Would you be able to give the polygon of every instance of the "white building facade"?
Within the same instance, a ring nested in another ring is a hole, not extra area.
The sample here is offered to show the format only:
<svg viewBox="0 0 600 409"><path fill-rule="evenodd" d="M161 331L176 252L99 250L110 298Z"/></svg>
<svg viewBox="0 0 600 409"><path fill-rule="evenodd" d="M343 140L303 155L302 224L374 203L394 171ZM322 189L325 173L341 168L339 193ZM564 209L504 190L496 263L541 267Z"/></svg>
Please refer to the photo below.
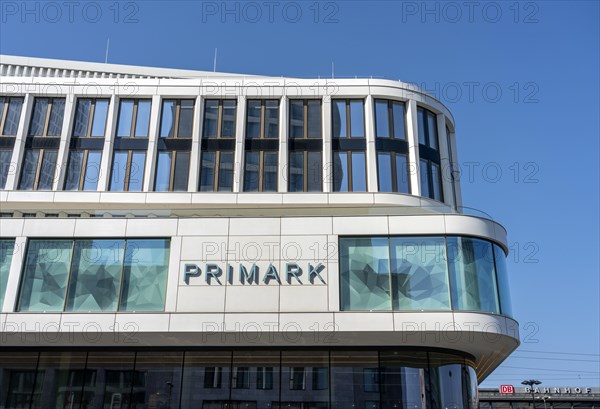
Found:
<svg viewBox="0 0 600 409"><path fill-rule="evenodd" d="M477 408L477 385L519 345L518 324L511 315L506 263L506 229L487 216L466 215L461 201L454 119L446 106L414 86L397 81L364 79L308 79L279 78L0 56L0 232L2 251L0 278L0 408Z"/></svg>

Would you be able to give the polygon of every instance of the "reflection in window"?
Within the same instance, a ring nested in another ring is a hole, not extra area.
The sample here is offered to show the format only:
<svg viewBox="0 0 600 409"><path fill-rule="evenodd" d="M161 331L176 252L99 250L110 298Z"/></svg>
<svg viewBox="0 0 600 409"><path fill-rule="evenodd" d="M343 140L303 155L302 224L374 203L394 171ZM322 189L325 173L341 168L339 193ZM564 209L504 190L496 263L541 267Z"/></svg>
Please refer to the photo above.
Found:
<svg viewBox="0 0 600 409"><path fill-rule="evenodd" d="M388 242L387 238L342 238L340 242L341 303L341 310L391 310L390 287L390 266Z"/></svg>
<svg viewBox="0 0 600 409"><path fill-rule="evenodd" d="M69 154L69 159L67 168L67 172L65 180L65 190L78 190L89 191L96 190L100 174L101 151L79 150L71 150Z"/></svg>
<svg viewBox="0 0 600 409"><path fill-rule="evenodd" d="M379 373L378 368L364 368L363 371L363 380L364 388L365 392L379 392Z"/></svg>
<svg viewBox="0 0 600 409"><path fill-rule="evenodd" d="M106 125L109 100L107 99L99 99L81 98L77 100L75 117L73 129L73 137L97 137L104 138Z"/></svg>
<svg viewBox="0 0 600 409"><path fill-rule="evenodd" d="M305 390L305 367L291 367L289 370L289 390Z"/></svg>
<svg viewBox="0 0 600 409"><path fill-rule="evenodd" d="M248 100L246 122L246 141L245 146L243 191L248 192L273 192L277 191L279 132L279 100Z"/></svg>
<svg viewBox="0 0 600 409"><path fill-rule="evenodd" d="M397 101L376 99L375 102L376 135L376 137L386 138L390 138L402 140L406 140L405 123L405 107L404 103Z"/></svg>
<svg viewBox="0 0 600 409"><path fill-rule="evenodd" d="M364 138L365 134L364 117L364 104L363 100L334 100L332 103L332 138L340 138L355 137Z"/></svg>
<svg viewBox="0 0 600 409"><path fill-rule="evenodd" d="M29 129L28 136L60 136L62 131L62 127L65 104L65 98L35 98L32 117Z"/></svg>
<svg viewBox="0 0 600 409"><path fill-rule="evenodd" d="M195 102L193 99L182 99L172 100L163 100L161 115L161 120L160 137L165 138L192 138L193 115Z"/></svg>
<svg viewBox="0 0 600 409"><path fill-rule="evenodd" d="M115 151L113 159L112 170L110 184L110 191L123 191L138 192L142 191L145 166L146 152L137 150L125 150L121 151Z"/></svg>
<svg viewBox="0 0 600 409"><path fill-rule="evenodd" d="M3 304L7 282L11 266L12 259L14 251L15 240L11 239L0 239L0 309Z"/></svg>
<svg viewBox="0 0 600 409"><path fill-rule="evenodd" d="M288 192L305 192L322 191L322 150L321 129L322 125L321 108L321 100L290 100L289 123L290 133L289 137L288 176ZM300 138L305 141L297 142Z"/></svg>
<svg viewBox="0 0 600 409"><path fill-rule="evenodd" d="M334 192L347 192L351 191L358 192L366 192L366 169L365 152L355 152L351 151L347 152L338 151L334 153L334 172L333 176Z"/></svg>
<svg viewBox="0 0 600 409"><path fill-rule="evenodd" d="M21 177L19 184L19 190L51 190L53 186L58 151L53 149L26 149L24 161L22 166Z"/></svg>
<svg viewBox="0 0 600 409"><path fill-rule="evenodd" d="M228 100L206 100L204 108L203 138L235 138L235 122L237 101L232 99Z"/></svg>
<svg viewBox="0 0 600 409"><path fill-rule="evenodd" d="M462 237L448 237L448 255L453 292L452 297L453 308L457 310L469 310L500 313L497 285L495 276L492 243L482 240Z"/></svg>
<svg viewBox="0 0 600 409"><path fill-rule="evenodd" d="M257 367L257 389L269 390L273 388L273 367Z"/></svg>
<svg viewBox="0 0 600 409"><path fill-rule="evenodd" d="M379 192L390 192L409 193L410 189L408 160L406 154L390 152L378 152L377 162L378 166L378 176Z"/></svg>
<svg viewBox="0 0 600 409"><path fill-rule="evenodd" d="M450 309L448 278L446 262L446 245L444 237L415 237L401 238L390 238L392 269L391 281L392 285L392 301L394 310L445 310Z"/></svg>
<svg viewBox="0 0 600 409"><path fill-rule="evenodd" d="M216 389L221 388L222 382L222 367L206 367L204 370L204 388L212 389Z"/></svg>
<svg viewBox="0 0 600 409"><path fill-rule="evenodd" d="M0 127L1 131L0 134L4 136L16 136L18 128L23 102L23 97L12 97L0 96Z"/></svg>
<svg viewBox="0 0 600 409"><path fill-rule="evenodd" d="M28 247L18 303L18 311L161 311L164 307L167 269L168 265L169 241L152 239L144 240L37 240L31 240Z"/></svg>
<svg viewBox="0 0 600 409"><path fill-rule="evenodd" d="M249 389L249 367L232 367L232 389Z"/></svg>
<svg viewBox="0 0 600 409"><path fill-rule="evenodd" d="M151 100L147 99L120 99L119 112L117 127L117 137L135 137L146 138L148 137L151 107Z"/></svg>
<svg viewBox="0 0 600 409"><path fill-rule="evenodd" d="M8 178L9 173L13 167L11 163L12 154L12 150L8 149L0 149L0 189L5 189L6 182Z"/></svg>
<svg viewBox="0 0 600 409"><path fill-rule="evenodd" d="M290 158L289 167L289 192L318 192L322 191L322 156L321 152L302 151L290 151L289 158Z"/></svg>
<svg viewBox="0 0 600 409"><path fill-rule="evenodd" d="M155 185L155 191L187 191L188 185L189 164L190 158L190 152L186 151L159 151L157 161Z"/></svg>
<svg viewBox="0 0 600 409"><path fill-rule="evenodd" d="M441 181L441 170L439 165L432 161L424 159L420 159L420 174L421 196L428 197L439 201L443 201Z"/></svg>

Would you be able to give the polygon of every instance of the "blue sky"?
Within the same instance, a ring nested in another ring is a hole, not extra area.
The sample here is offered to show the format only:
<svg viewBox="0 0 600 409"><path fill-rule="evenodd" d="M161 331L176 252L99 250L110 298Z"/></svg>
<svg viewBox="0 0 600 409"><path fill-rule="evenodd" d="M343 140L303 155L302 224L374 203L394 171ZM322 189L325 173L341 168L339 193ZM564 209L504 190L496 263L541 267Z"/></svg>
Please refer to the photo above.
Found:
<svg viewBox="0 0 600 409"><path fill-rule="evenodd" d="M333 62L336 77L375 76L416 83L440 98L454 114L457 126L458 152L463 174L461 179L464 205L484 210L508 228L511 251L509 263L514 314L520 323L522 346L483 384L490 387L534 377L549 385L600 386L599 179L599 68L600 9L597 1L473 2L352 1L344 2L195 2L191 1L85 2L15 2L1 1L0 52L4 54L104 62L107 37L110 41L109 62L114 63L206 70L212 70L214 49L218 48L218 71L303 77L330 76Z"/></svg>

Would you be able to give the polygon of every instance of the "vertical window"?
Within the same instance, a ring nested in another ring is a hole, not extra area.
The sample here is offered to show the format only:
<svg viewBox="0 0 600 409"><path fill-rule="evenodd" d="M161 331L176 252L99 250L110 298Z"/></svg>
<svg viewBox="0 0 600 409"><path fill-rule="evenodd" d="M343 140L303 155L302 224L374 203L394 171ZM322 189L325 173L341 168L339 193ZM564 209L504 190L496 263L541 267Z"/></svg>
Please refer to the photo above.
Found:
<svg viewBox="0 0 600 409"><path fill-rule="evenodd" d="M145 171L146 154L148 145L149 122L151 109L151 99L120 99L119 104L119 113L111 173L109 191L121 191L138 192L142 190Z"/></svg>
<svg viewBox="0 0 600 409"><path fill-rule="evenodd" d="M348 100L333 100L332 105L333 181L333 192L366 192L366 146L364 122L364 100Z"/></svg>
<svg viewBox="0 0 600 409"><path fill-rule="evenodd" d="M376 99L375 104L376 136L377 162L379 192L387 192L410 193L410 188L409 177L408 148L405 123L406 119L405 108L405 103L397 101Z"/></svg>
<svg viewBox="0 0 600 409"><path fill-rule="evenodd" d="M233 188L234 154L235 148L235 124L237 100L206 100L204 106L200 175L199 180L199 191L218 191L231 192Z"/></svg>
<svg viewBox="0 0 600 409"><path fill-rule="evenodd" d="M0 189L5 189L6 182L11 168L12 149L0 149Z"/></svg>
<svg viewBox="0 0 600 409"><path fill-rule="evenodd" d="M121 99L120 102L117 129L117 137L134 137L147 138L148 136L151 106L151 99Z"/></svg>
<svg viewBox="0 0 600 409"><path fill-rule="evenodd" d="M419 166L420 173L421 195L439 201L443 201L442 178L438 145L437 114L419 107L417 112L418 120L419 148L420 159Z"/></svg>
<svg viewBox="0 0 600 409"><path fill-rule="evenodd" d="M191 138L192 134L193 116L195 101L190 99L182 100L164 100L162 106L160 139L158 143L158 151L154 191L187 191L188 187L190 153L192 144Z"/></svg>
<svg viewBox="0 0 600 409"><path fill-rule="evenodd" d="M452 202L455 208L457 205L456 187L455 185L457 177L454 160L454 157L452 147L452 141L450 131L448 127L446 127L446 131L448 152L449 170L449 174L452 192Z"/></svg>
<svg viewBox="0 0 600 409"><path fill-rule="evenodd" d="M71 141L64 190L96 190L100 173L100 164L104 142L109 101L108 99L98 99L82 98L77 100L76 109Z"/></svg>
<svg viewBox="0 0 600 409"><path fill-rule="evenodd" d="M249 367L232 367L232 389L249 389Z"/></svg>
<svg viewBox="0 0 600 409"><path fill-rule="evenodd" d="M0 148L0 189L4 189L10 172L13 167L11 163L12 153L14 147L23 101L23 97L16 97L0 96L0 133L2 150Z"/></svg>
<svg viewBox="0 0 600 409"><path fill-rule="evenodd" d="M277 192L278 161L279 137L279 100L248 100L246 120L245 151L244 180L244 192Z"/></svg>
<svg viewBox="0 0 600 409"><path fill-rule="evenodd" d="M305 367L291 367L289 374L289 390L303 390L306 388L305 379Z"/></svg>
<svg viewBox="0 0 600 409"><path fill-rule="evenodd" d="M65 102L65 98L35 98L26 145L25 155L19 185L19 190L51 190L53 186L58 151L62 129Z"/></svg>
<svg viewBox="0 0 600 409"><path fill-rule="evenodd" d="M289 192L309 192L322 191L322 133L321 100L290 100L289 124L290 134L288 143L289 153L288 170Z"/></svg>
<svg viewBox="0 0 600 409"><path fill-rule="evenodd" d="M16 97L0 96L0 134L3 136L16 136L18 128L23 102L23 97Z"/></svg>
<svg viewBox="0 0 600 409"><path fill-rule="evenodd" d="M273 389L273 367L257 367L257 389L268 390Z"/></svg>

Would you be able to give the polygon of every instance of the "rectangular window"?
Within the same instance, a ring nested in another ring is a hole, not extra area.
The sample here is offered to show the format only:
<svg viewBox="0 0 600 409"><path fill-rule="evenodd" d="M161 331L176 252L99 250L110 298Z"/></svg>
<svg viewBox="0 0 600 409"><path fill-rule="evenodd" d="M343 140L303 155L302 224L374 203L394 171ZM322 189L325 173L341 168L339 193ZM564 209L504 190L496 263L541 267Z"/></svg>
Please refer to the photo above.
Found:
<svg viewBox="0 0 600 409"><path fill-rule="evenodd" d="M366 192L366 164L364 152L346 151L334 151L334 157L333 180L334 184L333 189L336 192Z"/></svg>
<svg viewBox="0 0 600 409"><path fill-rule="evenodd" d="M363 383L365 392L379 392L379 372L378 368L363 368Z"/></svg>
<svg viewBox="0 0 600 409"><path fill-rule="evenodd" d="M192 99L170 99L168 100L163 100L161 116L160 138L192 138L193 116L195 101Z"/></svg>
<svg viewBox="0 0 600 409"><path fill-rule="evenodd" d="M77 150L70 151L64 190L75 190L92 191L97 189L100 171L101 151Z"/></svg>
<svg viewBox="0 0 600 409"><path fill-rule="evenodd" d="M329 367L312 367L312 390L324 390L329 388Z"/></svg>
<svg viewBox="0 0 600 409"><path fill-rule="evenodd" d="M190 152L184 151L159 151L158 155L156 171L155 191L187 191L188 185L189 164L190 158Z"/></svg>
<svg viewBox="0 0 600 409"><path fill-rule="evenodd" d="M120 99L117 129L117 137L126 138L136 137L143 138L148 138L151 107L151 99Z"/></svg>
<svg viewBox="0 0 600 409"><path fill-rule="evenodd" d="M278 152L260 151L247 151L245 159L244 180L244 192L277 192L278 155Z"/></svg>
<svg viewBox="0 0 600 409"><path fill-rule="evenodd" d="M23 97L16 97L0 96L0 134L4 136L16 136L18 128L23 102Z"/></svg>
<svg viewBox="0 0 600 409"><path fill-rule="evenodd" d="M315 138L317 139L322 137L322 131L321 100L290 100L290 138Z"/></svg>
<svg viewBox="0 0 600 409"><path fill-rule="evenodd" d="M135 150L119 150L114 152L110 185L109 191L121 191L138 192L142 191L145 166L146 152Z"/></svg>
<svg viewBox="0 0 600 409"><path fill-rule="evenodd" d="M238 366L232 368L232 389L249 389L249 367L236 367Z"/></svg>
<svg viewBox="0 0 600 409"><path fill-rule="evenodd" d="M222 384L222 367L204 367L204 389L217 389L221 388Z"/></svg>
<svg viewBox="0 0 600 409"><path fill-rule="evenodd" d="M169 250L169 240L158 239L138 240L40 240L34 239L29 241L18 303L18 311L154 311L162 311L164 307Z"/></svg>
<svg viewBox="0 0 600 409"><path fill-rule="evenodd" d="M268 390L273 389L273 367L257 367L257 389Z"/></svg>
<svg viewBox="0 0 600 409"><path fill-rule="evenodd" d="M234 151L219 151L213 152L209 151L207 152L202 152L201 159L200 190L205 192L212 191L226 191L231 192L233 185L233 167Z"/></svg>
<svg viewBox="0 0 600 409"><path fill-rule="evenodd" d="M10 171L13 167L11 163L12 155L12 150L8 149L0 149L0 190L5 188L6 182Z"/></svg>
<svg viewBox="0 0 600 409"><path fill-rule="evenodd" d="M51 136L61 136L63 120L65 104L65 98L35 98L32 116L28 135L36 137Z"/></svg>
<svg viewBox="0 0 600 409"><path fill-rule="evenodd" d="M332 103L332 134L333 138L351 138L355 137L360 138L365 138L364 115L364 101L347 99L348 100L334 100Z"/></svg>
<svg viewBox="0 0 600 409"><path fill-rule="evenodd" d="M234 140L235 134L236 100L206 100L204 107L204 120L199 187L199 191L226 191L231 192L233 188L234 154L235 144ZM215 141L208 143L211 139Z"/></svg>
<svg viewBox="0 0 600 409"><path fill-rule="evenodd" d="M388 192L409 193L410 189L409 178L408 160L407 155L399 153L389 152L378 152L378 174L379 192Z"/></svg>
<svg viewBox="0 0 600 409"><path fill-rule="evenodd" d="M279 100L248 100L246 120L244 179L243 191L248 192L277 192L279 133Z"/></svg>
<svg viewBox="0 0 600 409"><path fill-rule="evenodd" d="M427 197L439 201L443 201L443 197L441 168L436 162L425 159L420 159L420 174L421 196Z"/></svg>
<svg viewBox="0 0 600 409"><path fill-rule="evenodd" d="M375 104L376 136L382 138L391 138L401 140L406 140L405 123L406 119L405 110L405 104L398 101L376 99Z"/></svg>
<svg viewBox="0 0 600 409"><path fill-rule="evenodd" d="M426 146L434 150L438 151L438 142L437 119L437 115L430 111L419 107L417 111L418 113L418 124L419 144Z"/></svg>
<svg viewBox="0 0 600 409"><path fill-rule="evenodd" d="M105 134L109 101L108 99L99 99L81 98L77 100L75 118L72 133L73 137L91 137L104 138Z"/></svg>
<svg viewBox="0 0 600 409"><path fill-rule="evenodd" d="M306 386L305 379L305 367L291 367L289 374L289 390L305 390Z"/></svg>
<svg viewBox="0 0 600 409"><path fill-rule="evenodd" d="M346 238L340 239L341 310L391 310L390 277L390 258L387 238Z"/></svg>
<svg viewBox="0 0 600 409"><path fill-rule="evenodd" d="M19 184L19 190L51 190L53 186L58 151L53 149L26 149L24 161L22 166L21 177Z"/></svg>
<svg viewBox="0 0 600 409"><path fill-rule="evenodd" d="M290 100L289 126L290 132L288 144L289 149L288 164L288 192L321 192L323 179L322 172L323 167L322 158L322 148L321 129L322 125L321 106L321 100Z"/></svg>

